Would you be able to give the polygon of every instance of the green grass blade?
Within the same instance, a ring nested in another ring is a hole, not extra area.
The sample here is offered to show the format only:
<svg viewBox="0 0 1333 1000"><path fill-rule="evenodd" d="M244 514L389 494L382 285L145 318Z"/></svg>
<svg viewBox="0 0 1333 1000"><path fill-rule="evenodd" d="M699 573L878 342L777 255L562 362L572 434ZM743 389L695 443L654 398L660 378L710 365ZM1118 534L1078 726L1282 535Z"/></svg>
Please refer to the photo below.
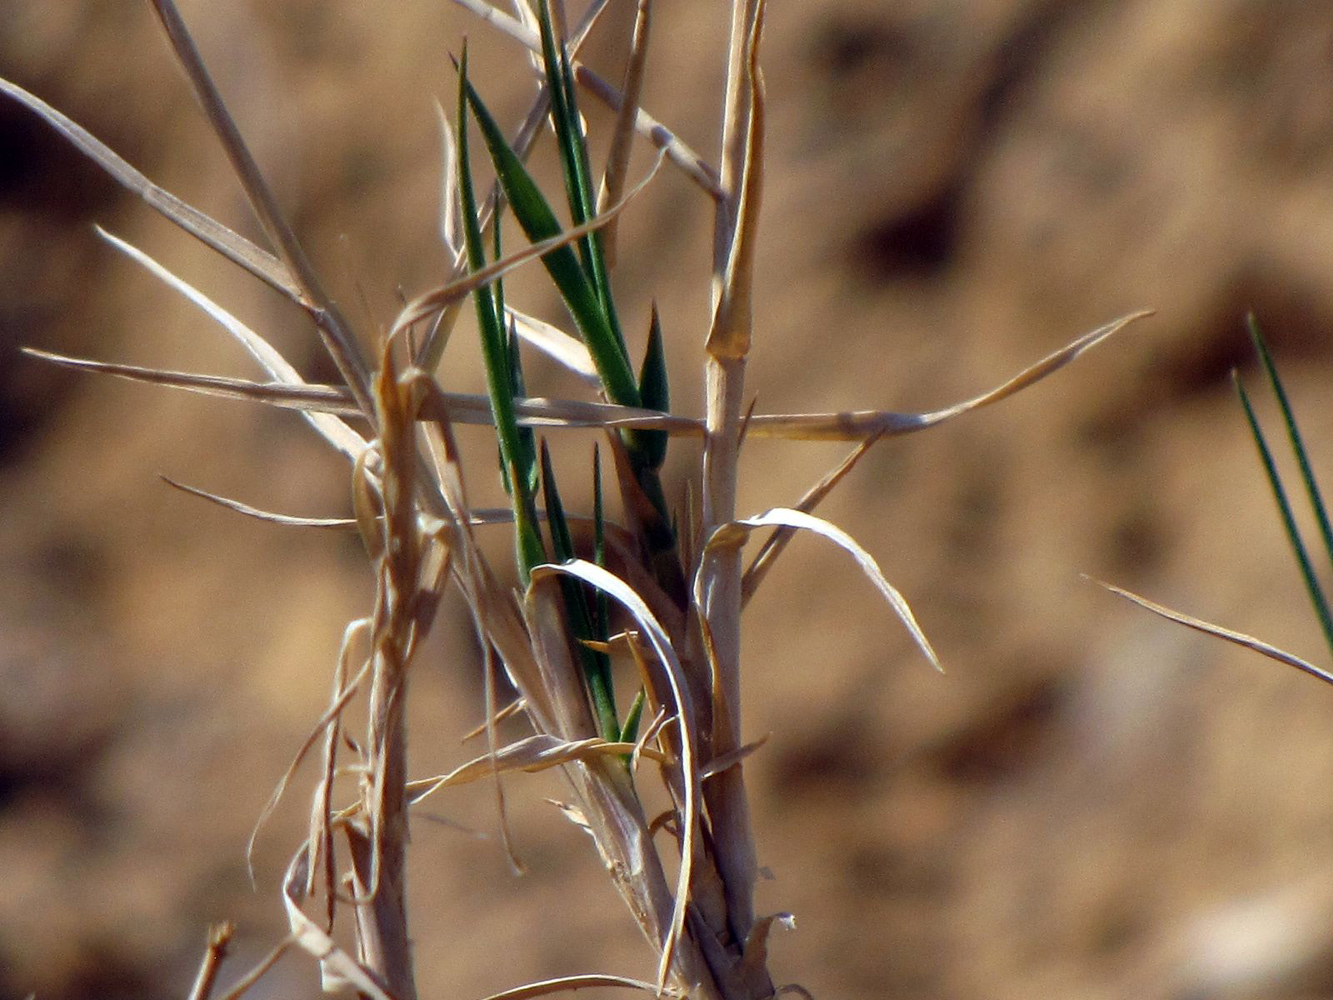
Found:
<svg viewBox="0 0 1333 1000"><path fill-rule="evenodd" d="M520 424L517 431L518 447L516 457L518 467L524 478L527 495L535 496L539 486L536 453L535 435L531 427ZM519 339L514 325L511 321L506 328L505 340L505 358L511 394L514 399L526 398L527 394L519 350ZM503 279L497 279L491 286L495 307L495 314L503 323L506 318ZM503 252L499 210L492 219L494 260L502 260ZM503 471L506 491L512 496L513 490L506 465L502 459L501 466Z"/></svg>
<svg viewBox="0 0 1333 1000"><path fill-rule="evenodd" d="M492 230L493 238L492 245L493 259L497 261L502 260L503 256L501 215L503 206L497 205L492 220ZM504 290L504 280L502 276L497 278L490 285L495 305L495 314L502 319L506 316Z"/></svg>
<svg viewBox="0 0 1333 1000"><path fill-rule="evenodd" d="M579 658L599 728L604 738L613 741L619 737L621 730L617 717L609 658L605 653L589 648L583 640L599 639L582 585L572 577L562 576L560 582L571 631L575 639ZM548 448L543 440L540 449L541 479L548 525L556 558L562 563L577 558L558 489Z"/></svg>
<svg viewBox="0 0 1333 1000"><path fill-rule="evenodd" d="M1281 410L1290 443L1298 464L1309 502L1315 514L1328 559L1333 565L1333 530L1326 505L1315 479L1289 399L1255 317L1251 313L1248 322L1250 335Z"/></svg>
<svg viewBox="0 0 1333 1000"><path fill-rule="evenodd" d="M487 387L500 450L502 467L512 489L516 543L516 557L521 578L526 585L533 567L547 560L538 530L533 495L529 488L531 460L525 460L514 408L513 365L510 361L504 326L496 310L496 295L490 288L480 288L473 292L487 376ZM465 48L459 67L460 85L457 130L459 189L469 267L475 272L487 264L469 162L467 138L467 53Z"/></svg>
<svg viewBox="0 0 1333 1000"><path fill-rule="evenodd" d="M570 149L568 160L575 174L574 179L579 206L580 222L591 220L596 214L596 195L582 118L578 108L574 83L567 52L561 47L558 67L566 95L570 117L565 127ZM627 349L621 329L610 283L609 273L602 247L602 233L594 230L581 240L581 252L588 272L613 332L623 352L627 354Z"/></svg>
<svg viewBox="0 0 1333 1000"><path fill-rule="evenodd" d="M519 425L517 431L518 450L517 459L520 473L524 476L525 490L528 495L535 496L539 486L539 479L536 455L537 451L534 430L529 426ZM512 322L506 329L506 356L509 367L509 386L514 398L519 399L528 397L522 369L518 335Z"/></svg>
<svg viewBox="0 0 1333 1000"><path fill-rule="evenodd" d="M1240 398L1249 426L1282 518L1283 524L1296 557L1309 595L1329 646L1333 651L1333 619L1301 538L1292 511L1270 450L1259 424L1249 397L1238 376L1233 374L1233 380Z"/></svg>
<svg viewBox="0 0 1333 1000"><path fill-rule="evenodd" d="M657 307L655 301L652 306L648 341L639 377L639 388L642 405L647 408L664 412L670 412L670 394L663 340ZM640 432L640 438L646 463L654 470L660 469L665 460L668 443L668 435L662 432Z"/></svg>
<svg viewBox="0 0 1333 1000"><path fill-rule="evenodd" d="M599 447L594 443L593 460L594 520L594 561L599 567L606 568L605 522L603 482ZM609 608L606 594L599 589L596 593L595 616L595 636L604 641L609 637Z"/></svg>
<svg viewBox="0 0 1333 1000"><path fill-rule="evenodd" d="M633 743L637 741L644 706L646 698L644 689L640 687L627 713L624 725L620 735L620 742Z"/></svg>
<svg viewBox="0 0 1333 1000"><path fill-rule="evenodd" d="M589 350L609 398L620 405L639 405L638 388L627 356L604 311L598 294L573 249L566 244L540 258L560 292ZM477 93L464 78L463 85L467 102L479 126L513 214L531 241L537 242L561 235L562 228L543 195Z"/></svg>
<svg viewBox="0 0 1333 1000"><path fill-rule="evenodd" d="M605 519L603 485L599 447L594 443L593 458L593 497L594 563L601 568L606 568ZM607 594L598 588L594 593L592 613L594 637L603 642L608 641L610 633L610 613ZM607 671L607 689L614 707L614 689L610 672L609 658L604 658Z"/></svg>
<svg viewBox="0 0 1333 1000"><path fill-rule="evenodd" d="M551 118L561 158L568 205L576 225L592 219L595 210L586 157L586 144L576 98L562 45L557 45L548 0L542 0L538 5L539 32L547 87L551 95ZM593 274L592 241L586 237L579 241L580 253L585 269L591 278Z"/></svg>

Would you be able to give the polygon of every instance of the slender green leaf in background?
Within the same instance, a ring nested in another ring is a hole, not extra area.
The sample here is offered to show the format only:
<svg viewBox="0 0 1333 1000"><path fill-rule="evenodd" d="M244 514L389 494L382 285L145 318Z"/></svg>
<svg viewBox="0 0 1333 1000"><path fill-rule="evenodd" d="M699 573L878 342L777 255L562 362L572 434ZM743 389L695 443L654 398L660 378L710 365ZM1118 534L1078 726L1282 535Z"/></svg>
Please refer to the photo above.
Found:
<svg viewBox="0 0 1333 1000"><path fill-rule="evenodd" d="M1281 516L1285 530L1299 565L1304 582L1329 647L1333 651L1333 619L1297 526L1293 512L1271 451L1260 426L1251 401L1238 375L1233 372L1233 378L1248 424ZM1270 358L1265 365L1271 379L1278 385L1277 375ZM1290 428L1294 431L1294 418L1291 418ZM1252 331L1257 332L1257 326L1252 326Z"/></svg>
<svg viewBox="0 0 1333 1000"><path fill-rule="evenodd" d="M1277 373L1276 367L1254 316L1248 316L1248 325L1252 340L1281 410L1291 446L1301 472L1308 499L1317 519L1327 558L1333 565L1333 530L1327 508L1317 484L1286 392Z"/></svg>

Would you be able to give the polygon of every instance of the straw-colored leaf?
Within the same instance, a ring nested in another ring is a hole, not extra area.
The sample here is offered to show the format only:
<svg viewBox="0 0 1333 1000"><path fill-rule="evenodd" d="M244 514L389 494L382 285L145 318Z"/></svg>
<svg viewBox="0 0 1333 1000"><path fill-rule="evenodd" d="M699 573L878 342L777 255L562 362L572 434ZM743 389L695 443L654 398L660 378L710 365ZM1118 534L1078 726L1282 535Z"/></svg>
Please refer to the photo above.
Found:
<svg viewBox="0 0 1333 1000"><path fill-rule="evenodd" d="M227 399L256 401L284 408L317 413L354 416L359 414L348 391L339 387L298 383L257 382L250 380L83 359L25 347L22 352L32 357L69 368L110 375L134 381L160 385Z"/></svg>
<svg viewBox="0 0 1333 1000"><path fill-rule="evenodd" d="M776 560L794 536L796 529L789 527L782 527L775 530L765 542L744 574L742 580L742 598L743 606L751 598ZM850 471L879 439L878 435L862 442L841 462L804 495L794 509L811 514L815 508Z"/></svg>
<svg viewBox="0 0 1333 1000"><path fill-rule="evenodd" d="M1101 581L1093 580L1104 588L1159 616L1197 631L1220 638L1233 644L1253 651L1284 664L1294 667L1323 681L1333 684L1333 674L1326 670L1255 637L1223 627L1169 608L1114 585Z"/></svg>
<svg viewBox="0 0 1333 1000"><path fill-rule="evenodd" d="M294 516L267 511L245 503L178 482L164 475L160 475L163 481L178 490L203 499L227 509L243 515L279 525L344 530L356 529L357 524L356 518L321 518Z"/></svg>
<svg viewBox="0 0 1333 1000"><path fill-rule="evenodd" d="M721 220L716 238L726 243L726 249L718 263L721 272L716 273L715 310L705 346L711 358L742 359L750 352L753 274L763 182L763 158L765 131L763 78L758 65L758 50L763 28L764 2L759 0L753 6L750 23L744 33L743 71L737 80L728 80L729 89L735 86L747 91L729 107L728 129L737 128L736 148L724 148L723 189L728 191L729 204L718 207ZM733 196L730 188L733 183L737 186ZM727 175L736 172L734 180Z"/></svg>
<svg viewBox="0 0 1333 1000"><path fill-rule="evenodd" d="M1001 401L1052 374L1131 323L1153 314L1150 309L1127 315L1092 331L1042 359L999 386L980 395L940 410L916 414L877 410L846 411L839 413L805 414L757 414L748 422L749 437L776 437L809 440L859 440L878 434L893 436L929 428L972 410Z"/></svg>
<svg viewBox="0 0 1333 1000"><path fill-rule="evenodd" d="M396 1000L369 971L345 951L302 910L300 899L308 879L309 862L307 848L303 845L289 864L283 884L282 898L291 934L296 944L316 959L320 964L326 992L335 992L348 985L373 1000Z"/></svg>
<svg viewBox="0 0 1333 1000"><path fill-rule="evenodd" d="M146 204L220 254L260 279L298 304L307 305L298 285L286 267L279 259L155 184L85 129L34 95L8 80L0 79L0 91L18 101L36 113L116 181L143 200Z"/></svg>
<svg viewBox="0 0 1333 1000"><path fill-rule="evenodd" d="M302 288L302 297L331 358L363 411L371 413L369 390L370 371L357 342L334 300L326 293L292 227L286 222L275 198L225 104L173 0L150 0L179 64L225 152L255 214L293 279Z"/></svg>
<svg viewBox="0 0 1333 1000"><path fill-rule="evenodd" d="M683 792L683 838L680 867L671 927L663 944L658 973L658 988L664 988L676 947L683 929L694 851L695 829L698 823L699 778L695 750L695 737L690 722L692 715L684 672L668 635L641 597L623 580L602 567L584 560L573 560L559 566L539 566L533 570L528 600L531 601L532 588L554 575L567 574L585 582L603 592L623 607L647 638L666 674L675 701L678 722ZM634 750L631 744L626 752Z"/></svg>
<svg viewBox="0 0 1333 1000"><path fill-rule="evenodd" d="M803 414L755 414L747 421L747 435L753 437L819 441L828 440L856 441L926 430L972 410L995 403L1041 380L1128 324L1152 313L1143 312L1130 315L1089 333L986 393L943 409L921 413L870 410ZM350 393L340 387L292 382L260 383L94 362L27 348L26 353L70 366L101 370L131 378L175 384L182 388L267 401L276 405L350 415L357 412ZM515 399L515 412L521 424L537 427L588 427L660 429L674 435L702 436L704 422L695 418L612 404L533 397ZM489 403L482 395L443 392L436 387L427 393L425 408L446 410L455 422L467 424L490 424Z"/></svg>
<svg viewBox="0 0 1333 1000"><path fill-rule="evenodd" d="M648 43L650 35L652 0L638 0L638 10L623 82L621 103L617 113L598 203L600 209L619 200L628 171L634 129L646 67ZM617 259L616 242L617 225L613 222L602 232L602 251L608 268L614 267Z"/></svg>
<svg viewBox="0 0 1333 1000"><path fill-rule="evenodd" d="M533 998L586 989L605 988L620 988L631 989L662 997L683 997L682 993L671 989L663 990L651 983L613 975L589 974L557 978L534 983L490 995L483 1000L529 1000Z"/></svg>
<svg viewBox="0 0 1333 1000"><path fill-rule="evenodd" d="M465 252L463 229L457 179L457 153L452 130L442 106L437 100L436 105L442 141L442 182L440 216L440 233L443 243L457 264L462 264Z"/></svg>
<svg viewBox="0 0 1333 1000"><path fill-rule="evenodd" d="M785 527L808 530L833 542L853 556L861 570L877 588L902 622L921 651L937 670L943 670L937 656L906 601L898 590L888 582L873 557L848 534L830 522L801 511L788 508L774 508L758 516L734 521L719 527L705 544L705 554L743 546L755 529L770 527ZM702 565L695 582L695 600L702 601L701 589L705 576Z"/></svg>
<svg viewBox="0 0 1333 1000"><path fill-rule="evenodd" d="M764 736L743 746L738 749L714 758L701 771L701 781L705 781L714 776L738 764L750 756L768 742L771 734L765 734Z"/></svg>
<svg viewBox="0 0 1333 1000"><path fill-rule="evenodd" d="M578 761L585 761L600 756L626 755L634 751L635 744L608 741L598 737L575 741L568 741L540 732L497 750L493 756L488 753L475 758L444 775L411 781L407 784L413 806L441 789L471 783L499 772L520 771L534 773ZM644 751L652 759L663 760L661 754L654 751Z"/></svg>
<svg viewBox="0 0 1333 1000"><path fill-rule="evenodd" d="M319 384L264 382L78 358L25 347L22 353L62 366L229 399L256 401L288 409L341 416L359 416L350 392L342 387ZM515 413L520 425L538 428L634 428L659 429L671 434L700 434L698 421L646 409L575 400L556 400L534 397L514 399ZM493 425L488 398L480 394L444 393L433 379L420 373L422 415L428 417L447 414L454 423L473 425Z"/></svg>
<svg viewBox="0 0 1333 1000"><path fill-rule="evenodd" d="M696 436L702 433L700 421L641 408L572 400L552 400L539 397L515 397L514 408L520 424L533 427L563 427L636 428L659 429L672 433ZM427 418L446 416L454 422L462 424L490 423L489 406L484 396L443 392L433 380L422 376L417 381L422 396L421 415Z"/></svg>
<svg viewBox="0 0 1333 1000"><path fill-rule="evenodd" d="M591 356L586 346L579 340L547 322L506 306L506 313L514 329L521 338L555 361L594 389L600 388L601 382Z"/></svg>
<svg viewBox="0 0 1333 1000"><path fill-rule="evenodd" d="M196 288L132 245L99 228L98 233L114 246L187 299L217 322L240 343L272 378L280 382L302 384L304 380L293 366L263 338ZM329 414L306 412L304 417L321 436L350 459L355 460L367 446L365 440L338 418Z"/></svg>

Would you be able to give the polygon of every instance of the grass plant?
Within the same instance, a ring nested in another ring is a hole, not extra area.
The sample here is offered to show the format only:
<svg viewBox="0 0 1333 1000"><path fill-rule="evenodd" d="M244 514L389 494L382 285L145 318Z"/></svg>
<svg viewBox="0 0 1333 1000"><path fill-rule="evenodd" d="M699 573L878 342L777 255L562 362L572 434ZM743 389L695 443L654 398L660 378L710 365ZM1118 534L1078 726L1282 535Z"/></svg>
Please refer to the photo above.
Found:
<svg viewBox="0 0 1333 1000"><path fill-rule="evenodd" d="M329 296L254 162L172 0L151 4L246 193L269 245L262 248L154 184L77 124L14 84L0 80L0 91L30 108L152 208L304 309L340 374L338 385L310 385L262 336L142 252L107 233L104 239L203 310L245 347L264 373L250 380L32 353L61 365L297 411L323 440L347 459L355 504L346 525L359 531L378 585L367 616L348 624L329 699L274 797L291 790L300 762L317 757L309 835L294 851L279 891L291 931L286 942L317 959L325 981L379 1000L412 1000L418 995L406 898L408 834L415 805L456 785L547 768L563 770L572 800L565 814L591 834L603 864L656 957L642 981L592 974L509 989L494 998L534 996L599 985L715 1000L759 1000L803 988L775 983L768 962L769 932L788 917L755 914L753 886L760 870L745 781L746 737L741 697L741 612L795 532L805 529L845 549L899 617L929 664L940 664L906 601L857 542L813 511L874 444L1000 401L1062 367L1142 314L1126 317L1086 334L985 394L933 412L752 413L746 361L762 340L754 327L754 268L764 176L763 0L733 0L716 167L639 106L655 12L651 0L639 0L622 82L609 85L580 62L577 53L608 4L593 0L575 24L560 0L518 0L514 17L481 0L455 0L529 52L538 91L526 120L509 134L470 80L466 47L458 53L456 101L445 134L448 168L440 227L453 264L441 283L409 300L386 332L356 330ZM681 170L713 208L712 310L701 345L664 332L654 310L641 355L632 356L614 289L615 262L636 252L618 241L616 220L659 169ZM405 711L413 666L445 589L456 588L470 611L485 659L502 667L520 697L505 707L488 683L484 709L487 750L446 775L416 777L409 766ZM852 444L846 460L787 505L746 517L736 507L743 441L759 435ZM568 508L544 437L579 432L600 440L581 487L592 484L593 510L578 516ZM538 261L566 307L569 333L510 302L505 276ZM483 345L486 396L451 391L440 365L452 334L471 326ZM582 400L531 396L523 356L541 350L590 388ZM695 358L708 391L703 415L671 413L667 356ZM606 164L595 171L579 106L591 96L617 111ZM529 149L549 131L563 170L563 197L542 190L524 164ZM475 534L495 522L511 529L518 588L488 562ZM686 484L662 482L666 452L677 435L702 439L701 459ZM465 422L493 427L500 468L464 458L454 431ZM499 474L510 502L506 510L475 510L468 501L468 479ZM211 998L229 932L214 935L192 997ZM182 486L244 514L298 526L330 522L268 512ZM648 142L659 154L645 179L628 177L633 143ZM495 723L516 711L527 718L531 734L502 746ZM659 781L669 804L662 815L648 815L639 791ZM367 729L353 738L343 714L356 701L367 706ZM351 916L356 949L339 946L334 927ZM237 998L268 968L263 965L225 993ZM483 157L497 181L487 192L476 181ZM689 491L698 508L676 509L667 498ZM743 550L755 534L761 542L748 564Z"/></svg>

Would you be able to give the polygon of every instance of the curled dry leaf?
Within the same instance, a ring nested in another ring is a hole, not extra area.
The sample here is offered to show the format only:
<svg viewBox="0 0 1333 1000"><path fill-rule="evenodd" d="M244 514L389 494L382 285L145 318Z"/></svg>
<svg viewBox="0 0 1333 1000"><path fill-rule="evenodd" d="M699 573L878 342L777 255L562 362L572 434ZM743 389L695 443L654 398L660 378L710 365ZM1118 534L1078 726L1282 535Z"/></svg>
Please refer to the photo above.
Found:
<svg viewBox="0 0 1333 1000"><path fill-rule="evenodd" d="M610 742L598 737L575 741L566 741L549 734L539 732L500 749L493 755L487 754L474 758L445 775L408 782L408 788L413 806L443 788L470 783L493 774L495 770L537 772L579 761L586 761L598 756L625 756L637 749L634 743ZM644 754L658 760L666 760L663 754L647 749Z"/></svg>
<svg viewBox="0 0 1333 1000"><path fill-rule="evenodd" d="M936 669L943 671L938 658L905 599L886 579L873 557L850 536L832 523L802 511L786 508L774 508L760 515L731 522L716 529L705 545L705 556L720 550L738 548L746 542L753 531L759 528L781 526L811 531L833 542L853 556L860 568L881 593L908 630L917 646ZM702 563L695 581L695 600L700 602L705 574Z"/></svg>
<svg viewBox="0 0 1333 1000"><path fill-rule="evenodd" d="M338 992L349 985L371 1000L396 1000L370 971L346 952L304 912L300 902L309 878L309 862L307 846L302 846L292 858L284 879L282 896L292 940L320 963L325 992Z"/></svg>

